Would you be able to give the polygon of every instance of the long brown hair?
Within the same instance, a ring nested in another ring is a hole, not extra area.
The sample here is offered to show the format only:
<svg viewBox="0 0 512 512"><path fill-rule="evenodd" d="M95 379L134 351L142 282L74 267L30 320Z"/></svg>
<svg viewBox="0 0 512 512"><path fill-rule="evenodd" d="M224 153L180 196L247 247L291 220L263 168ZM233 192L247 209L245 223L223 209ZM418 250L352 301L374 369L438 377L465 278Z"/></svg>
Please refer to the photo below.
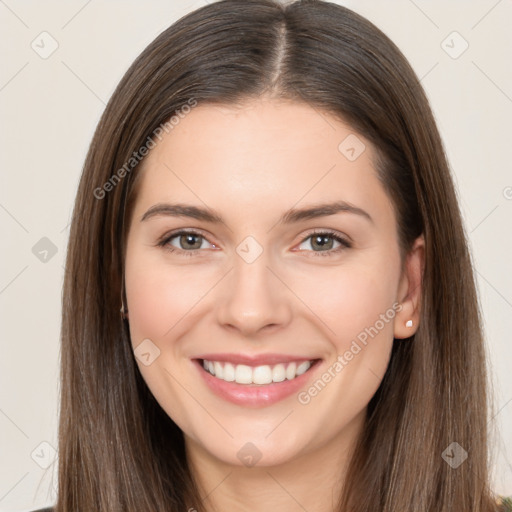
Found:
<svg viewBox="0 0 512 512"><path fill-rule="evenodd" d="M432 112L418 78L398 48L374 25L345 7L319 0L304 0L286 4L265 0L224 0L205 6L183 17L158 36L133 63L112 95L93 137L80 180L71 226L63 293L59 443L59 494L55 512L86 511L104 512L179 511L203 508L187 463L182 432L157 403L142 378L135 361L126 325L120 315L126 234L139 166L138 152L164 123L181 112L185 105L213 103L230 104L264 95L306 103L345 121L374 145L378 154L377 173L395 208L402 256L421 233L426 238L420 326L411 340L395 340L389 366L379 389L369 403L366 424L356 448L337 510L371 512L488 512L494 509L489 480L487 415L489 402L481 319L471 261L452 178ZM469 456L456 470L441 455L455 441Z"/></svg>

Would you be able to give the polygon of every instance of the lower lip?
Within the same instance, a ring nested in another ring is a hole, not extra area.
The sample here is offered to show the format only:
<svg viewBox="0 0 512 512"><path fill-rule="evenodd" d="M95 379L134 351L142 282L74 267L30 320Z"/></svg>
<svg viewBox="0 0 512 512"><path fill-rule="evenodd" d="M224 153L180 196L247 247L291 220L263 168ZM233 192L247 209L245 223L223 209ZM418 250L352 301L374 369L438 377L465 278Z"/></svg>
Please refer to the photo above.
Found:
<svg viewBox="0 0 512 512"><path fill-rule="evenodd" d="M215 377L203 368L202 360L193 360L201 376L207 385L215 394L228 401L236 404L251 407L262 407L273 404L282 400L299 391L307 382L318 367L321 360L316 360L306 372L299 376L291 380L287 380L277 383L272 383L264 385L257 385L239 384L235 382L229 382Z"/></svg>

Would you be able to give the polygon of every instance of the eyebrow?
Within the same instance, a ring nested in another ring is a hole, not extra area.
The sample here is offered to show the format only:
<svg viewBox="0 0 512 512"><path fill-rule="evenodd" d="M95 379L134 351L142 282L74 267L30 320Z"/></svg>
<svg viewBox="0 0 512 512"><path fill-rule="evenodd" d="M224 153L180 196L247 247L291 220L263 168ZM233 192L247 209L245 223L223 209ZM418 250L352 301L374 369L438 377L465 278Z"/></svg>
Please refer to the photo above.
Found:
<svg viewBox="0 0 512 512"><path fill-rule="evenodd" d="M296 223L305 220L334 215L338 213L348 213L360 216L374 224L374 221L368 212L345 201L335 201L337 202L324 203L298 209L291 209L285 212L278 221L278 224L287 224ZM185 217L216 224L225 223L220 214L211 209L179 203L175 204L165 203L158 203L149 208L141 218L141 222L157 216Z"/></svg>

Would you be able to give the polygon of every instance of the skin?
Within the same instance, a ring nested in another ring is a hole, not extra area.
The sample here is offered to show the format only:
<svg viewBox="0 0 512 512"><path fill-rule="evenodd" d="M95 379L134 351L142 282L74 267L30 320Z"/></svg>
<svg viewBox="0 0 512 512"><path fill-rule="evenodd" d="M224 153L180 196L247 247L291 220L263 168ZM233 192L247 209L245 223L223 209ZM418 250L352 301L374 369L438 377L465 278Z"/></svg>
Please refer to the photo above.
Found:
<svg viewBox="0 0 512 512"><path fill-rule="evenodd" d="M401 267L393 205L375 175L372 144L357 134L367 148L352 162L337 147L353 131L348 125L305 104L262 98L249 100L240 106L199 105L192 110L146 157L128 234L125 273L129 324L133 348L148 338L161 352L148 367L136 358L141 374L160 405L185 433L187 455L208 511L332 511L344 477L347 459L362 428L366 409L387 368L394 338L408 338L418 326L424 243L420 236ZM190 359L205 352L283 353L323 359L315 371L315 381L347 351L359 333L376 324L377 319L398 302L403 306L379 331L308 404L300 404L295 394L271 406L254 408L232 404L213 394L198 376ZM374 221L346 212L280 226L277 221L286 210L342 199L366 211ZM225 222L217 224L189 218L157 215L142 221L143 214L155 204L174 202L211 208L220 214ZM247 236L252 236L264 251L254 262L248 264L235 250ZM330 237L325 248L315 244L312 230L331 230L352 241L352 247L333 252L342 245ZM178 229L191 229L203 235L188 242L178 236L167 242L178 251L172 253L157 244L160 238ZM246 468L236 454L249 441L262 453L256 466ZM198 246L196 255L183 254Z"/></svg>

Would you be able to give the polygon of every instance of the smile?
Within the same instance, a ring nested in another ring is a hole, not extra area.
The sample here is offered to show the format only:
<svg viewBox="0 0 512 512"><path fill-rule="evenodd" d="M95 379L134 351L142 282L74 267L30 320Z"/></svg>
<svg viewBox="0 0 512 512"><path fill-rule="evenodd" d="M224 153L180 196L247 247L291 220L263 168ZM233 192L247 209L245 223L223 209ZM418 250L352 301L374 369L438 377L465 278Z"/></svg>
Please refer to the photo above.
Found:
<svg viewBox="0 0 512 512"><path fill-rule="evenodd" d="M266 365L253 366L203 359L192 359L200 378L205 384L207 389L219 398L237 405L252 408L259 408L269 406L299 393L301 389L305 388L322 366L322 359L295 361Z"/></svg>
<svg viewBox="0 0 512 512"><path fill-rule="evenodd" d="M262 385L281 382L288 380L292 380L306 372L314 362L315 360L298 362L282 363L271 366L269 365L264 365L252 367L247 365L241 364L235 365L228 362L210 361L203 359L203 368L216 378L229 382L235 382L238 384L251 384Z"/></svg>

